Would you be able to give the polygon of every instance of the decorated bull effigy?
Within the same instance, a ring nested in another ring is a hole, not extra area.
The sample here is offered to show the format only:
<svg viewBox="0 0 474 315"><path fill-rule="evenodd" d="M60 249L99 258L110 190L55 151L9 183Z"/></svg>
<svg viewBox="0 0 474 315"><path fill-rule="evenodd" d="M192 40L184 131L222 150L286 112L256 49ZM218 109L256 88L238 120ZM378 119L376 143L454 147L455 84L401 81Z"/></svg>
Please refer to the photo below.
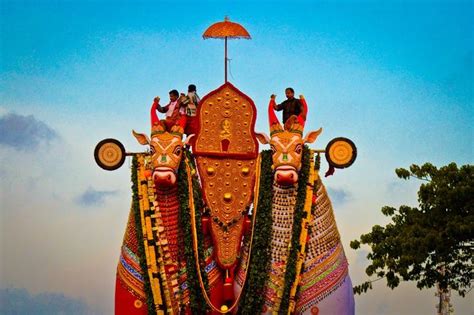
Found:
<svg viewBox="0 0 474 315"><path fill-rule="evenodd" d="M151 106L151 135L132 132L138 142L148 148L145 152L127 153L120 142L114 139L105 139L96 146L94 153L96 161L103 169L114 170L121 166L127 156L131 156L132 204L120 253L116 277L115 314L259 314L354 314L354 301L347 260L344 253L330 200L319 174L322 153L331 167L327 174L332 174L335 168L349 167L356 159L356 149L351 140L336 137L324 149L312 150L306 144L314 143L322 130L304 132L308 107L303 96L299 97L304 109L297 115L292 115L282 126L275 113L276 104L273 97L268 106L269 136L255 131L257 109L252 99L229 82L226 75L224 84L208 94L197 104L196 133L185 136L187 117L183 115L171 125L159 120L156 113L157 101ZM243 27L227 20L211 26L204 35L212 38L214 32L225 39L227 52L227 37L249 36ZM259 151L259 143L270 146L270 150Z"/></svg>

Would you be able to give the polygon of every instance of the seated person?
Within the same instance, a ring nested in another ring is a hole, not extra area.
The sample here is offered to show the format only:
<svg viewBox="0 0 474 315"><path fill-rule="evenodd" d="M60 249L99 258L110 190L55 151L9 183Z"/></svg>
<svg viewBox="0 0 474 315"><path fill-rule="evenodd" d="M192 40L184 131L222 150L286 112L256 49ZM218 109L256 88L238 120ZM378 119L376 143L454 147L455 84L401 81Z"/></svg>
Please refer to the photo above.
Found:
<svg viewBox="0 0 474 315"><path fill-rule="evenodd" d="M154 101L156 104L156 110L161 113L166 113L166 119L162 120L166 130L171 130L171 127L176 124L176 123L181 116L179 112L181 104L179 100L179 92L174 89L169 92L170 101L167 105L163 106L159 105L160 97L155 97Z"/></svg>

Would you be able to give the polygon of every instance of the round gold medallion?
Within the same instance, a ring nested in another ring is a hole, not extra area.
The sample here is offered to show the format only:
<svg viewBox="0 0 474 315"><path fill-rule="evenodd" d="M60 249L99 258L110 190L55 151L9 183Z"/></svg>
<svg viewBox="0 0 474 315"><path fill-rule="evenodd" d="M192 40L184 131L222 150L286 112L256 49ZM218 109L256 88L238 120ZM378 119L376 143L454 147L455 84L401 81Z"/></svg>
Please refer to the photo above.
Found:
<svg viewBox="0 0 474 315"><path fill-rule="evenodd" d="M215 169L212 167L211 166L207 167L207 171L206 169L208 175L211 176L215 175Z"/></svg>
<svg viewBox="0 0 474 315"><path fill-rule="evenodd" d="M230 193L224 193L224 201L229 203L230 202L232 201L232 194Z"/></svg>
<svg viewBox="0 0 474 315"><path fill-rule="evenodd" d="M228 308L225 304L221 306L220 311L225 313L228 312Z"/></svg>
<svg viewBox="0 0 474 315"><path fill-rule="evenodd" d="M357 150L355 144L349 139L340 137L334 139L329 142L327 146L325 151L325 155L327 160L330 165L336 168L346 168L353 164L356 158L357 154Z"/></svg>
<svg viewBox="0 0 474 315"><path fill-rule="evenodd" d="M109 171L118 169L124 163L126 155L124 146L118 140L114 139L104 139L97 144L94 151L94 157L97 164L102 168Z"/></svg>
<svg viewBox="0 0 474 315"><path fill-rule="evenodd" d="M143 306L143 302L137 299L137 300L134 301L134 304L135 308L141 308Z"/></svg>

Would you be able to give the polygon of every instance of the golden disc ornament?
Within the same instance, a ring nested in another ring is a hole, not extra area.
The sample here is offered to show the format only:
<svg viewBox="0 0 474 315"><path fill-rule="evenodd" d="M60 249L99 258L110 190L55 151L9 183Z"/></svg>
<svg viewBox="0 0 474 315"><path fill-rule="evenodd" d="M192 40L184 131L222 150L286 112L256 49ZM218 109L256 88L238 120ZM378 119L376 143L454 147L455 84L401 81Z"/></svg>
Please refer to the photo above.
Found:
<svg viewBox="0 0 474 315"><path fill-rule="evenodd" d="M327 160L330 165L336 168L346 168L353 164L357 156L357 150L355 144L349 139L343 137L339 137L330 141L327 146L325 151L325 155Z"/></svg>
<svg viewBox="0 0 474 315"><path fill-rule="evenodd" d="M94 157L97 164L103 169L111 171L117 169L122 166L125 160L126 155L124 146L117 139L105 139L99 142L95 148L94 153Z"/></svg>

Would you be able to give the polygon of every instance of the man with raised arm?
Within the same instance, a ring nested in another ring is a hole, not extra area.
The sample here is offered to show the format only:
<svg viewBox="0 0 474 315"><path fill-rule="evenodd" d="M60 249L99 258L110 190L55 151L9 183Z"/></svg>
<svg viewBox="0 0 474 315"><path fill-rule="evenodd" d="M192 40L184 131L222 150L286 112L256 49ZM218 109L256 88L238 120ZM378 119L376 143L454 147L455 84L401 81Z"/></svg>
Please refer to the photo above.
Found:
<svg viewBox="0 0 474 315"><path fill-rule="evenodd" d="M180 105L179 96L179 92L174 89L169 92L170 101L167 105L163 106L159 105L160 97L155 97L154 101L157 111L161 113L166 113L166 119L161 121L164 123L166 130L170 130L171 128L177 121L180 117L179 109Z"/></svg>
<svg viewBox="0 0 474 315"><path fill-rule="evenodd" d="M301 113L306 114L302 103L300 100L294 97L294 92L293 88L289 87L285 89L285 93L287 98L283 103L276 105L276 101L273 106L274 110L279 111L283 110L283 124L293 115L297 116L301 114ZM271 98L274 102L277 95L272 94ZM304 120L307 117L303 117Z"/></svg>

